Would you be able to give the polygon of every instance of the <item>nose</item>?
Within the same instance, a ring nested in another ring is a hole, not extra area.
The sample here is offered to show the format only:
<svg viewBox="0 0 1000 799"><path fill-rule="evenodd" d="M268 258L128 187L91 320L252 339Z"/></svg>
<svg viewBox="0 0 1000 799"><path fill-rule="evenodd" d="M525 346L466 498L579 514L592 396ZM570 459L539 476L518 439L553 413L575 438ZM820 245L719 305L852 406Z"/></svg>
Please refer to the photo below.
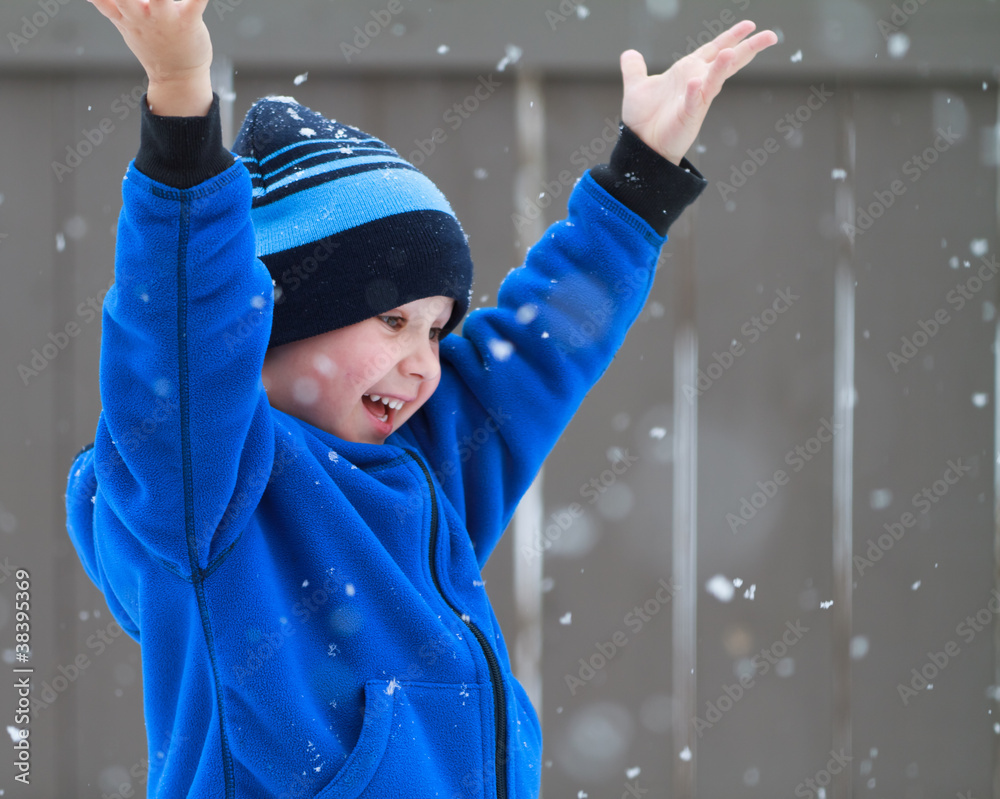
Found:
<svg viewBox="0 0 1000 799"><path fill-rule="evenodd" d="M439 354L433 341L429 337L426 331L422 336L416 335L408 343L407 350L400 362L400 370L408 376L414 376L427 381L436 379L440 373L440 367Z"/></svg>

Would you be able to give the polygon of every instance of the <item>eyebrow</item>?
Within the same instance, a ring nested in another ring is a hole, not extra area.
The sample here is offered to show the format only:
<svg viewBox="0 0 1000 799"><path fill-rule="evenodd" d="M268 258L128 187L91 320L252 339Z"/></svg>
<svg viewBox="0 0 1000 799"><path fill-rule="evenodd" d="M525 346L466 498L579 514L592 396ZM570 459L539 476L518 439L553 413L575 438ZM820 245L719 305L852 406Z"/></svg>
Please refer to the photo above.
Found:
<svg viewBox="0 0 1000 799"><path fill-rule="evenodd" d="M407 311L398 305L397 307L391 310L387 311L380 315L384 316L387 315L396 315L403 316L410 318L415 315L411 312ZM453 310L449 310L442 321L441 326L446 325L450 318ZM434 321L441 318L440 314Z"/></svg>

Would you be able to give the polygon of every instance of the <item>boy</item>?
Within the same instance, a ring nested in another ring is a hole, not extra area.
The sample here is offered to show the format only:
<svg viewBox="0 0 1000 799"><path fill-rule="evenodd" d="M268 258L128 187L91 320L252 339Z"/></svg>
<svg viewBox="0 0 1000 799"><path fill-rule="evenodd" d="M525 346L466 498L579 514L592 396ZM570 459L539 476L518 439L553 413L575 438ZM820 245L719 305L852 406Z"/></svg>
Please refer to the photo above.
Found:
<svg viewBox="0 0 1000 799"><path fill-rule="evenodd" d="M126 175L116 251L116 281L104 304L100 382L103 408L93 445L75 457L67 490L67 528L84 566L121 625L142 645L150 797L535 797L539 793L541 738L537 717L515 677L479 572L523 494L586 393L606 369L646 299L667 227L707 183L684 158L721 83L777 37L743 21L661 75L647 76L641 54L623 53L623 127L610 163L588 171L569 197L569 220L556 224L502 284L497 307L471 313L461 335L444 339L468 310L472 273L466 240L448 203L430 181L380 141L282 97L256 102L236 139L237 162L221 145L217 98L210 86L211 43L201 17L208 0L90 0L121 32L149 75L140 150ZM607 326L593 333L584 310L605 307Z"/></svg>

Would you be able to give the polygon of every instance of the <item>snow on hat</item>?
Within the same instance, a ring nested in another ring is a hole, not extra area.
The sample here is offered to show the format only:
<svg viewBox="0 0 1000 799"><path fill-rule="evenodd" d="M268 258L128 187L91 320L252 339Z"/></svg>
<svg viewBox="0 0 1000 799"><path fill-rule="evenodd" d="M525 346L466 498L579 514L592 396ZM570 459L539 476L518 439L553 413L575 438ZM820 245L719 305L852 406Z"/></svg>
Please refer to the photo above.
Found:
<svg viewBox="0 0 1000 799"><path fill-rule="evenodd" d="M256 253L268 269L274 282L275 303L269 348L348 326L420 298L442 295L456 300L453 312L442 332L442 337L455 328L470 307L473 267L467 239L447 199L431 180L382 141L358 129L328 119L288 97L269 96L256 101L247 114L232 148L250 172L253 190L251 216L256 238Z"/></svg>

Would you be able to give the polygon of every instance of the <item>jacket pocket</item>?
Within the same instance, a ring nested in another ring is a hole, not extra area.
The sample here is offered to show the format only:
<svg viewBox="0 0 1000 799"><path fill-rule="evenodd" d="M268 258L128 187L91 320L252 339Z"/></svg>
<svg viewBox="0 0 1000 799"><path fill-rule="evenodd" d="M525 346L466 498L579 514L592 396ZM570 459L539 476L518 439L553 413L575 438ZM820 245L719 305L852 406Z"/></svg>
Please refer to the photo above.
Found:
<svg viewBox="0 0 1000 799"><path fill-rule="evenodd" d="M365 683L365 714L361 733L356 746L331 782L314 799L358 799L363 796L385 799L410 799L433 796L442 799L484 799L485 788L483 730L480 687L476 685L370 680Z"/></svg>

